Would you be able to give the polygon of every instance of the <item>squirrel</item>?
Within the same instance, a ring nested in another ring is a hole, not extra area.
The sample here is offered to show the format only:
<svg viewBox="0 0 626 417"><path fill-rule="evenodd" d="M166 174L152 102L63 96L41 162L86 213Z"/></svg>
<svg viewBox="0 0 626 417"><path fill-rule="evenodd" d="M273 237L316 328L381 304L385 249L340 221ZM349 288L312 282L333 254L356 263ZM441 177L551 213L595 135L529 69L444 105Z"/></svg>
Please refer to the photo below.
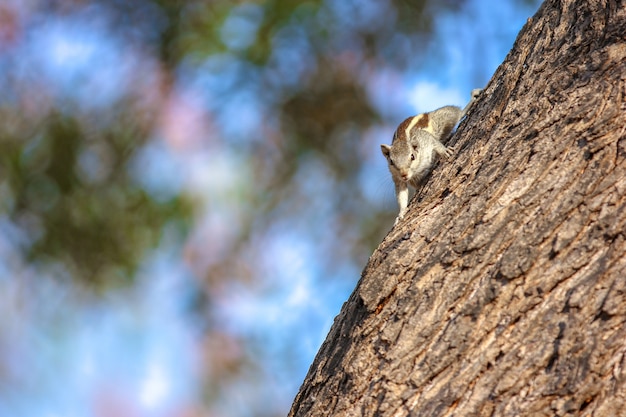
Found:
<svg viewBox="0 0 626 417"><path fill-rule="evenodd" d="M482 90L478 89L472 91L472 98L464 109L456 106L445 106L432 111L407 118L399 125L394 134L391 145L381 144L381 150L388 162L388 166L394 183L399 212L394 224L395 225L403 218L407 210L409 197L408 184L416 189L432 168L439 157L449 159L454 149L444 146L451 135L452 130L465 115Z"/></svg>

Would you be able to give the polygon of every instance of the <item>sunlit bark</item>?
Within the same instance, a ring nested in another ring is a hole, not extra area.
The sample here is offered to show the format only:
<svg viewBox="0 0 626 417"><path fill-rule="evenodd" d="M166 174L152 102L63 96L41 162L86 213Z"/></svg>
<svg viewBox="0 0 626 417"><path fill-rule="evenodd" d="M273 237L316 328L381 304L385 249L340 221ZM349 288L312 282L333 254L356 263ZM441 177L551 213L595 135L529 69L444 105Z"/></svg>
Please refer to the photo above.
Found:
<svg viewBox="0 0 626 417"><path fill-rule="evenodd" d="M371 257L354 292L344 306L311 367L292 408L290 416L487 416L622 415L626 409L626 33L626 5L621 1L547 1L522 30L515 45L452 140L456 150L455 161L437 166L426 186L415 197L404 220L390 232Z"/></svg>

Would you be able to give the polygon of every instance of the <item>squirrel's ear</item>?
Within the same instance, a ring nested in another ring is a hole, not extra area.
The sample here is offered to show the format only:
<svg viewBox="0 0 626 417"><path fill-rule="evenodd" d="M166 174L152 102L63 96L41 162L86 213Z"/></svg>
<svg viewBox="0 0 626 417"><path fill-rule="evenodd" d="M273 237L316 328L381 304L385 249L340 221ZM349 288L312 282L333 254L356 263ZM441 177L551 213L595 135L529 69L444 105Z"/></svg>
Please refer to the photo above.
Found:
<svg viewBox="0 0 626 417"><path fill-rule="evenodd" d="M382 154L387 158L389 157L391 148L389 145L383 144L382 143L381 148Z"/></svg>

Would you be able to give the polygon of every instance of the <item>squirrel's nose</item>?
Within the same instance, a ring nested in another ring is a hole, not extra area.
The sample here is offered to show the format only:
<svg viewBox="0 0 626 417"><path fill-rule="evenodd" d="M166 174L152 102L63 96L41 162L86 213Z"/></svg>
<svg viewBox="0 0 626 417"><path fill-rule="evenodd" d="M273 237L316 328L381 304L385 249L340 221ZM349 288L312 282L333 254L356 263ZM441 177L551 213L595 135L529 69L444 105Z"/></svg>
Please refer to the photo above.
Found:
<svg viewBox="0 0 626 417"><path fill-rule="evenodd" d="M405 181L409 179L409 175L408 171L401 171L401 173L400 173L403 180L405 180Z"/></svg>

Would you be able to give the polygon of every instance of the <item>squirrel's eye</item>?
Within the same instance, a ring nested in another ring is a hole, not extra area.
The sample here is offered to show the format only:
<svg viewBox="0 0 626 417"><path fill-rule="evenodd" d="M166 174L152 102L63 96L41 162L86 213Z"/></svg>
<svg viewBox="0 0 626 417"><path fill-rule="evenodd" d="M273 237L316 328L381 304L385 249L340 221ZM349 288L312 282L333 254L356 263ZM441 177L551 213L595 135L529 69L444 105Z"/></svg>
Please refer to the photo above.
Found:
<svg viewBox="0 0 626 417"><path fill-rule="evenodd" d="M411 160L414 161L415 159L415 154L411 154Z"/></svg>

